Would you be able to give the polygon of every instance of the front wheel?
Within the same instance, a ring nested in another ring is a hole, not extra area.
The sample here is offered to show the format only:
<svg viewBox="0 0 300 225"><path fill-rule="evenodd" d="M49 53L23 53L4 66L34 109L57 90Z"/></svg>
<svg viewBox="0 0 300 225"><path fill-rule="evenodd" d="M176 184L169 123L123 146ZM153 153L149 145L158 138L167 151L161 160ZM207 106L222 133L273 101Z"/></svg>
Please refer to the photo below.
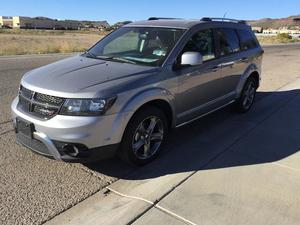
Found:
<svg viewBox="0 0 300 225"><path fill-rule="evenodd" d="M236 107L237 111L243 113L249 111L254 102L255 97L256 93L257 86L256 82L254 78L250 77L245 84L240 97L237 102Z"/></svg>
<svg viewBox="0 0 300 225"><path fill-rule="evenodd" d="M120 155L122 159L131 164L138 165L143 165L151 161L157 157L166 138L167 132L168 130L166 117L162 111L155 107L149 106L137 112L130 121L126 128L123 138L121 146L121 150Z"/></svg>

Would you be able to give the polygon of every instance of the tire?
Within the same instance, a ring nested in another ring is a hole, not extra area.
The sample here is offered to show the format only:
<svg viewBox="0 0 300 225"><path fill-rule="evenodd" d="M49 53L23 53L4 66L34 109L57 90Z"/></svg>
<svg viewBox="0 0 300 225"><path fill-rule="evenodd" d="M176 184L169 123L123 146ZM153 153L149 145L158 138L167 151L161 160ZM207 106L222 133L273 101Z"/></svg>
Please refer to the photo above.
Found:
<svg viewBox="0 0 300 225"><path fill-rule="evenodd" d="M248 112L251 108L254 102L256 94L257 86L257 84L255 79L251 77L249 77L245 84L240 97L237 101L236 106L236 110L241 113L243 113Z"/></svg>
<svg viewBox="0 0 300 225"><path fill-rule="evenodd" d="M148 106L136 112L129 122L125 130L122 141L119 155L123 161L133 165L141 166L146 164L150 162L156 158L159 154L164 143L166 139L168 131L167 120L165 114L159 109L152 106ZM153 125L155 127L152 129Z"/></svg>

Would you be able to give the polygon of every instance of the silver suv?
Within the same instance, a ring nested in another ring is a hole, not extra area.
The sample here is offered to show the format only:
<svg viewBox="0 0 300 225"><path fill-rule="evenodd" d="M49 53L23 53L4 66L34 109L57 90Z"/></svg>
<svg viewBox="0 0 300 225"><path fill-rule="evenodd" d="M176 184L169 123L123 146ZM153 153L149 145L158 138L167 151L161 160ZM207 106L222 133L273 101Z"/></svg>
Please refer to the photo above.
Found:
<svg viewBox="0 0 300 225"><path fill-rule="evenodd" d="M13 120L18 142L43 155L65 161L82 161L100 159L118 155L128 162L138 165L142 165L154 159L159 153L170 129L181 126L234 102L239 112L247 112L252 105L260 82L261 64L263 51L251 29L244 21L213 18L204 18L200 20L191 20L151 18L147 21L135 22L124 26L108 35L83 54L68 58L33 70L25 74L21 81L19 94L12 103Z"/></svg>

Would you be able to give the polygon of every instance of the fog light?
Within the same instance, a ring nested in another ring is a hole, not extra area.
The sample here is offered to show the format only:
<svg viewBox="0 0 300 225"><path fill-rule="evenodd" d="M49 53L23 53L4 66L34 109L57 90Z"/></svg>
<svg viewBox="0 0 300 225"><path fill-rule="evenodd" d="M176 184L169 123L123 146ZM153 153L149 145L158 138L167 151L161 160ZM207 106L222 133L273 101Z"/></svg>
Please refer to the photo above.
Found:
<svg viewBox="0 0 300 225"><path fill-rule="evenodd" d="M63 146L62 149L64 152L65 153L71 156L76 157L79 153L79 149L74 145L67 144Z"/></svg>

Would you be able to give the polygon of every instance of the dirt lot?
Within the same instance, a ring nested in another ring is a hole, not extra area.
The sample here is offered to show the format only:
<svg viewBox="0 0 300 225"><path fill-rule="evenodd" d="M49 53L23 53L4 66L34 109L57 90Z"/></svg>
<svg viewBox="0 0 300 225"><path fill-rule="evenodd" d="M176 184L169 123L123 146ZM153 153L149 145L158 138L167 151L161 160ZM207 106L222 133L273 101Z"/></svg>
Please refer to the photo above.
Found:
<svg viewBox="0 0 300 225"><path fill-rule="evenodd" d="M9 55L32 54L55 53L60 53L81 52L86 50L94 44L104 36L104 33L96 32L75 32L53 31L39 31L29 30L28 32L24 31L20 32L0 32L0 55Z"/></svg>
<svg viewBox="0 0 300 225"><path fill-rule="evenodd" d="M54 56L35 56L13 57L4 57L0 58L0 97L1 101L0 116L0 148L1 152L0 161L0 224L40 224L52 218L56 215L64 211L68 208L80 202L112 182L121 177L131 174L132 169L123 164L117 160L113 160L105 161L95 165L68 164L51 160L34 154L27 149L16 144L13 131L10 122L10 112L9 105L13 98L17 93L18 84L21 77L25 72L34 68L57 60L66 57L65 55L56 55ZM266 52L263 63L263 82L258 94L258 102L286 84L300 77L300 45L288 45L282 46L265 47ZM171 160L174 151L180 152L180 148L192 147L199 144L198 140L202 133L206 128L196 125L188 128L183 128L173 133L169 139L174 140L179 136L193 133L193 138L186 139L180 144L177 140L175 145L171 143L162 158ZM217 128L219 122L223 121L224 115L216 114L206 120L211 122L205 123L207 127L211 126ZM233 112L228 109L225 113L227 118L234 116ZM211 137L213 142L214 135L218 135L218 132L214 132ZM164 165L168 166L168 164L160 164L161 170ZM139 175L139 170L134 172ZM184 142L189 141L187 146Z"/></svg>

